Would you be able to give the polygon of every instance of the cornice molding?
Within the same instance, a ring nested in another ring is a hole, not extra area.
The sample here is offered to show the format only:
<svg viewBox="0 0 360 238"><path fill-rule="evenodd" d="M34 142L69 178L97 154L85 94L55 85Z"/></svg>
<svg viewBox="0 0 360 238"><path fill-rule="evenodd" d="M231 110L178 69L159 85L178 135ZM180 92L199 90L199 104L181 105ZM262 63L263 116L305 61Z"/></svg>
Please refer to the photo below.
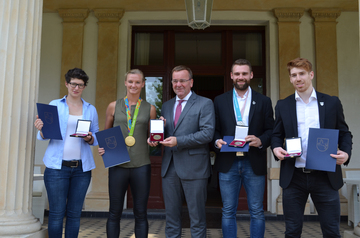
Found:
<svg viewBox="0 0 360 238"><path fill-rule="evenodd" d="M274 10L273 8L274 15L278 18L278 22L299 22L300 19L304 14L305 9L301 8L275 8Z"/></svg>
<svg viewBox="0 0 360 238"><path fill-rule="evenodd" d="M336 19L340 16L341 12L341 10L337 8L314 8L310 9L310 11L311 16L315 19L315 22L336 22Z"/></svg>
<svg viewBox="0 0 360 238"><path fill-rule="evenodd" d="M63 20L65 22L84 22L84 20L88 17L89 11L88 9L58 9L58 12L60 16Z"/></svg>
<svg viewBox="0 0 360 238"><path fill-rule="evenodd" d="M93 10L96 17L98 18L99 22L119 22L122 17L123 17L124 13L124 9L95 9Z"/></svg>

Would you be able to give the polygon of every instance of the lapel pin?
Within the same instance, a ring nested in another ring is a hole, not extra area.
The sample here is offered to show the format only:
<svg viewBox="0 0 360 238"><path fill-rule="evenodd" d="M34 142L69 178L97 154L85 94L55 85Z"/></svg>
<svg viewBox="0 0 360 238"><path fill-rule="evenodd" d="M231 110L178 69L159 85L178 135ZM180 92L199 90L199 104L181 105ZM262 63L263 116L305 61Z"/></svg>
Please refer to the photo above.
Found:
<svg viewBox="0 0 360 238"><path fill-rule="evenodd" d="M320 102L320 105L323 106L324 106L324 102Z"/></svg>
<svg viewBox="0 0 360 238"><path fill-rule="evenodd" d="M257 103L254 101L251 103L254 105Z"/></svg>

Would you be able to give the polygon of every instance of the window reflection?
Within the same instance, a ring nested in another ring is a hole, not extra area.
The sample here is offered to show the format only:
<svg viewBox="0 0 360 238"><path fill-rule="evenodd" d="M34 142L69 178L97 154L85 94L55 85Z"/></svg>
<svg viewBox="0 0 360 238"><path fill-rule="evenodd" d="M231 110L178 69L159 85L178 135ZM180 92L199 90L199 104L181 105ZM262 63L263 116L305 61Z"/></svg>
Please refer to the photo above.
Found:
<svg viewBox="0 0 360 238"><path fill-rule="evenodd" d="M146 81L145 80L145 85L146 101L155 106L156 110L156 118L159 118L161 115L162 100L163 88L163 78L161 77L145 77ZM150 147L150 156L161 156L161 146L160 144L156 147Z"/></svg>

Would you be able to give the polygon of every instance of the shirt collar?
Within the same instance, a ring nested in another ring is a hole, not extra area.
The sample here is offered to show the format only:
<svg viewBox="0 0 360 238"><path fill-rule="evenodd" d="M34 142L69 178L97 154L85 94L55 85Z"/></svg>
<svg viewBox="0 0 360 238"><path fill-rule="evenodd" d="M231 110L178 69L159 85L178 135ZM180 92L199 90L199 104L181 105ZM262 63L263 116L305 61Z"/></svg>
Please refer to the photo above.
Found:
<svg viewBox="0 0 360 238"><path fill-rule="evenodd" d="M188 101L188 100L192 94L192 91L191 91L182 99L180 99L177 95L176 97L176 101L183 100Z"/></svg>
<svg viewBox="0 0 360 238"><path fill-rule="evenodd" d="M247 92L245 93L243 98L239 96L236 90L235 91L235 86L233 89L235 92L235 94L237 97L238 98L242 100L244 100L246 97L251 95L251 88L249 85Z"/></svg>
<svg viewBox="0 0 360 238"><path fill-rule="evenodd" d="M81 99L82 101L84 106L87 106L91 104L87 102L82 98ZM66 101L67 95L65 95L62 99L61 97L61 101L65 103L66 103Z"/></svg>
<svg viewBox="0 0 360 238"><path fill-rule="evenodd" d="M312 92L309 99L309 102L315 100L317 100L317 95L315 89L313 88ZM299 95L297 91L295 91L295 100L298 101L298 100L302 100Z"/></svg>

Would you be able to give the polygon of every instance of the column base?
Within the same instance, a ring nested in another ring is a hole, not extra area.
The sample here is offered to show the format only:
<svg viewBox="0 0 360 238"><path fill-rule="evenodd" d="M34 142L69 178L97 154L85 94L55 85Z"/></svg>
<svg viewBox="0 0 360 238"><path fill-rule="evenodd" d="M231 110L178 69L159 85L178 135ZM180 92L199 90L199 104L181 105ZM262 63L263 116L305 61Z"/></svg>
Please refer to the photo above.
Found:
<svg viewBox="0 0 360 238"><path fill-rule="evenodd" d="M109 196L107 192L91 192L86 196L85 201L85 211L102 211L107 212L109 209Z"/></svg>

